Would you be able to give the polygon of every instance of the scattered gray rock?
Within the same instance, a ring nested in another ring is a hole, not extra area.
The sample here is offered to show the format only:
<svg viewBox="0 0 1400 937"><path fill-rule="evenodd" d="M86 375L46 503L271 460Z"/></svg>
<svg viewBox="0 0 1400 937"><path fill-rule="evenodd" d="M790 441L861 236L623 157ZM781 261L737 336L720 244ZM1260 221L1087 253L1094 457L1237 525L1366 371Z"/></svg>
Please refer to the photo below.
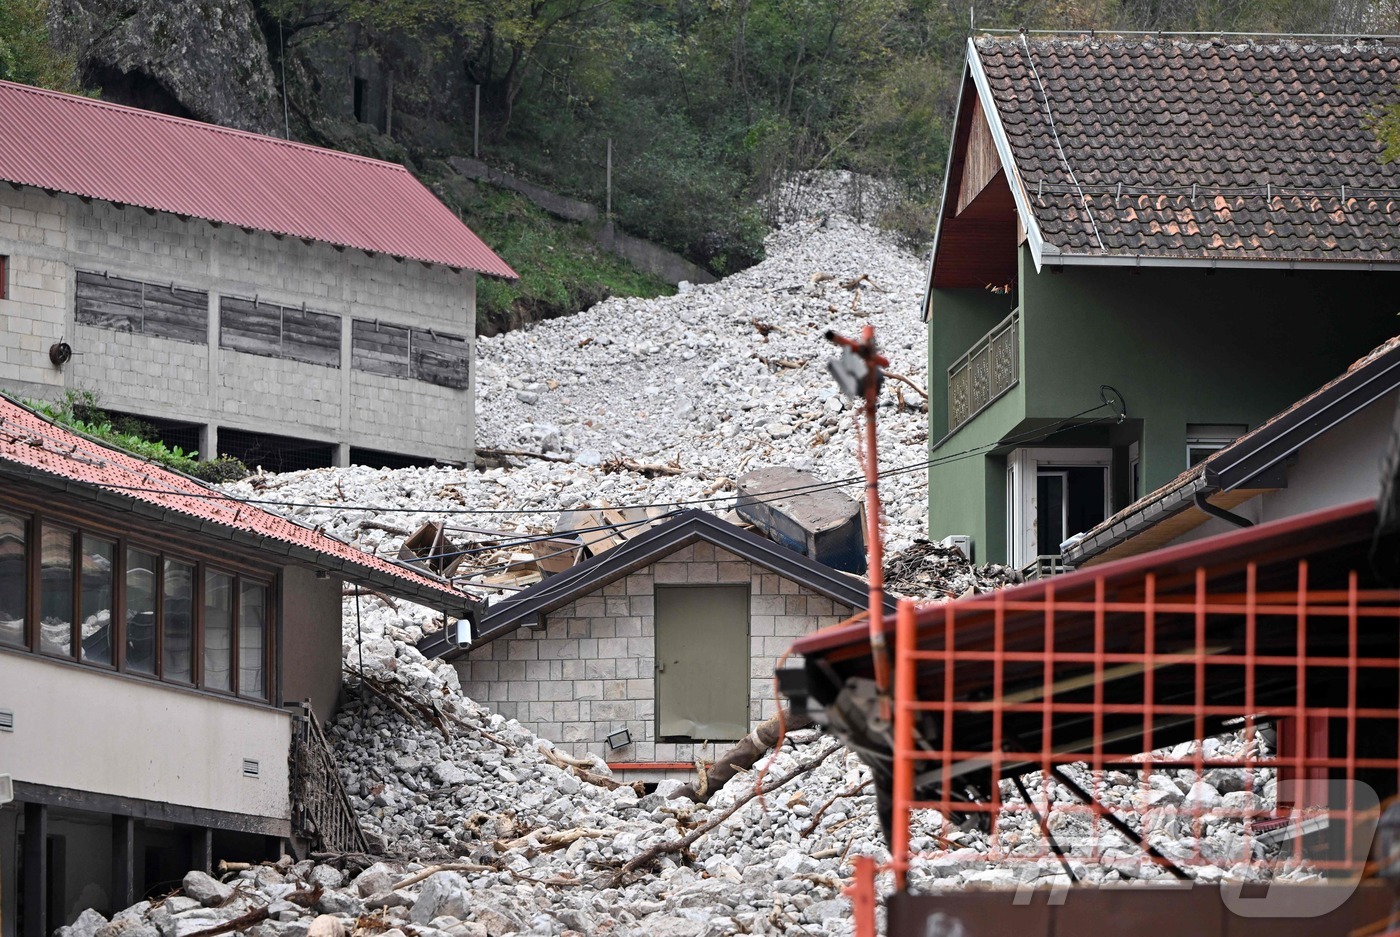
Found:
<svg viewBox="0 0 1400 937"><path fill-rule="evenodd" d="M221 882L202 871L192 870L186 874L182 882L182 888L186 895L206 906L215 906L227 900L233 893L232 887Z"/></svg>
<svg viewBox="0 0 1400 937"><path fill-rule="evenodd" d="M471 917L471 904L470 887L460 874L453 872L439 872L429 877L423 885L418 898L410 912L410 920L416 924L427 924L436 917L449 916L462 920Z"/></svg>

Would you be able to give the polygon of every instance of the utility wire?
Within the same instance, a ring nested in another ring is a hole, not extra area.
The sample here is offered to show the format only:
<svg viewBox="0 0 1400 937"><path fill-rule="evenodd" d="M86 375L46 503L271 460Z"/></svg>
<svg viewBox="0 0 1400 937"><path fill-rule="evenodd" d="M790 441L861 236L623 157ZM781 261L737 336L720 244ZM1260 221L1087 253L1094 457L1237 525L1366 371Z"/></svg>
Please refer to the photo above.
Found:
<svg viewBox="0 0 1400 937"><path fill-rule="evenodd" d="M1101 251L1107 250L1087 198L1065 153L1050 106L1050 100L1035 64L1034 57L1024 33L1020 39L1033 75L1040 90L1045 113L1057 149L1071 181L1078 191L1081 203L1088 218Z"/></svg>
<svg viewBox="0 0 1400 937"><path fill-rule="evenodd" d="M102 483L101 487L111 490L154 493L256 506L266 505L280 507L371 511L377 513L407 513L440 515L515 515L580 510L596 510L604 508L585 505L561 509L541 507L519 508L454 508L396 507L345 502L302 502L239 497L210 488L204 493L176 489ZM879 477L892 477L955 461L1032 438L1042 438L1052 434L1065 424L1112 405L1107 401L1051 423L989 443L930 459L882 470ZM865 484L864 476L851 476L846 478L775 490L761 495L745 496L746 500L763 503L785 495L817 492ZM605 509L683 508L717 504L734 500L733 494L719 497L619 505L608 505ZM71 457L67 452L47 450L53 454ZM1099 418L1086 425L1103 421Z"/></svg>

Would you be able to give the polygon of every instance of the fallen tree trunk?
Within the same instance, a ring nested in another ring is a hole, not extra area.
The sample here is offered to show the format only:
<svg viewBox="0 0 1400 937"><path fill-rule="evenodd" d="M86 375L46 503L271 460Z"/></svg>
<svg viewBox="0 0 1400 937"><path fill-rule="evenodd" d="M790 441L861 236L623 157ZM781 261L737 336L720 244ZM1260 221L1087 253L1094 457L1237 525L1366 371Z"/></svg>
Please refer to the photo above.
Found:
<svg viewBox="0 0 1400 937"><path fill-rule="evenodd" d="M460 863L449 863L436 865L425 868L393 884L390 890L395 891L406 888L426 879L439 872L451 871L484 872L492 872L497 871L494 867L475 863L464 862Z"/></svg>
<svg viewBox="0 0 1400 937"><path fill-rule="evenodd" d="M477 447L475 451L477 455L499 458L504 457L529 458L552 462L565 463L571 463L575 460L568 456L558 455L521 450L485 447Z"/></svg>
<svg viewBox="0 0 1400 937"><path fill-rule="evenodd" d="M546 760L555 766L572 774L581 781L610 790L615 790L622 787L630 787L641 797L645 791L642 782L624 783L589 770L593 763L570 757L552 748L539 747L539 750Z"/></svg>
<svg viewBox="0 0 1400 937"><path fill-rule="evenodd" d="M737 799L734 804L709 821L681 837L654 845L629 861L615 874L610 886L615 888L621 885L631 873L654 862L662 856L686 850L698 840L725 822L735 813L755 798L772 793L802 775L812 771L837 752L842 750L842 746L837 744L829 747L811 761L799 765L763 789L756 786Z"/></svg>
<svg viewBox="0 0 1400 937"><path fill-rule="evenodd" d="M264 905L221 924L191 933L188 937L216 937L226 933L241 932L269 918L268 906ZM319 901L323 893L322 887L306 890L298 890L284 896L283 900L294 903L304 908L311 908Z"/></svg>
<svg viewBox="0 0 1400 937"><path fill-rule="evenodd" d="M705 802L736 774L752 767L754 763L776 744L785 733L808 727L814 723L806 714L796 715L786 710L761 723L747 736L708 767L696 765L699 776L696 783L684 786L671 795L672 799L684 797L698 803Z"/></svg>

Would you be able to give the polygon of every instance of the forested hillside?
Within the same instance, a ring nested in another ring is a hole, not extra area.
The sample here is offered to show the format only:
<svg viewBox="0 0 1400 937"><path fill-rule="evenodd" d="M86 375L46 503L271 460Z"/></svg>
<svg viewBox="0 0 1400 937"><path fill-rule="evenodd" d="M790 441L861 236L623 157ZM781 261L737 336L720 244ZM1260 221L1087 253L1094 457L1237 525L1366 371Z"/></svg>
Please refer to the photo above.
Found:
<svg viewBox="0 0 1400 937"><path fill-rule="evenodd" d="M444 192L436 159L479 151L482 159L565 194L605 205L611 140L611 213L623 230L662 244L722 275L756 262L780 185L807 169L849 169L887 182L869 202L869 218L896 230L914 247L930 237L966 38L972 28L1377 33L1397 31L1397 0L972 0L670 0L199 0L184 5L173 0L0 0L0 77L69 89L83 87L123 101L403 161ZM456 208L514 216L511 206L478 204L471 188L458 187ZM564 305L589 300L570 286L555 290ZM196 41L189 24L196 16L212 32ZM551 241L530 248L541 256L560 248ZM194 100L227 86L220 101ZM241 111L224 102L242 93Z"/></svg>
<svg viewBox="0 0 1400 937"><path fill-rule="evenodd" d="M471 144L473 104L465 84L482 88L482 151L572 194L602 202L607 139L613 139L613 210L626 229L665 243L720 274L751 263L762 247L758 203L787 173L809 168L846 168L897 182L901 202L883 218L916 241L929 236L965 43L970 27L1327 32L1393 30L1394 12L1357 0L981 0L971 4L938 0L343 0L260 0L264 15L282 24L290 47L313 41L319 31L354 24L361 44L391 74L399 113L452 123L458 152ZM441 94L460 80L460 94Z"/></svg>

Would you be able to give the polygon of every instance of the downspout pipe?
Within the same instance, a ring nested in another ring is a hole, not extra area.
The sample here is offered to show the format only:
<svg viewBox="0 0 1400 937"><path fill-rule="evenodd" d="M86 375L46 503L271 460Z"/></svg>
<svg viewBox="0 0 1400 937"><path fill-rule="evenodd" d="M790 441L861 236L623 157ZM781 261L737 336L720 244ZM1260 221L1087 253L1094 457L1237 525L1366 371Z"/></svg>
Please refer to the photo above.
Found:
<svg viewBox="0 0 1400 937"><path fill-rule="evenodd" d="M1255 526L1253 522L1242 516L1210 503L1208 499L1209 492L1199 491L1194 494L1194 503L1197 508L1209 515L1223 520L1238 527L1248 527Z"/></svg>

